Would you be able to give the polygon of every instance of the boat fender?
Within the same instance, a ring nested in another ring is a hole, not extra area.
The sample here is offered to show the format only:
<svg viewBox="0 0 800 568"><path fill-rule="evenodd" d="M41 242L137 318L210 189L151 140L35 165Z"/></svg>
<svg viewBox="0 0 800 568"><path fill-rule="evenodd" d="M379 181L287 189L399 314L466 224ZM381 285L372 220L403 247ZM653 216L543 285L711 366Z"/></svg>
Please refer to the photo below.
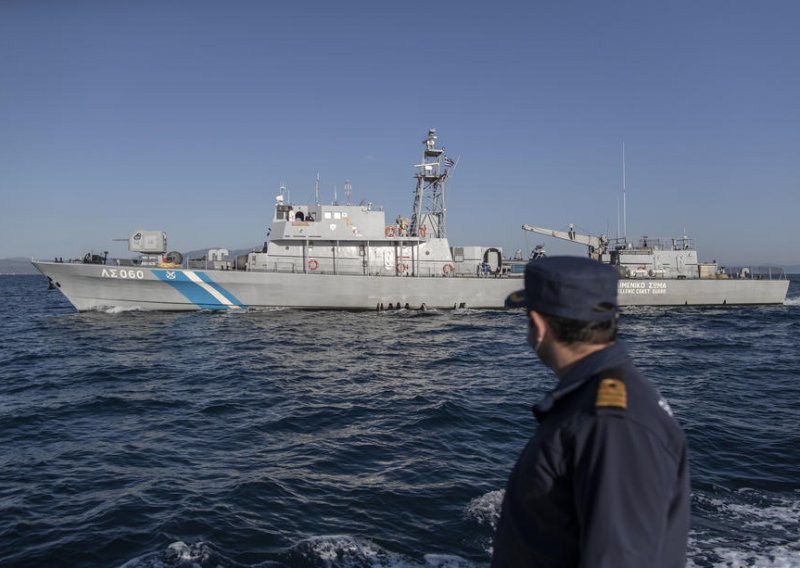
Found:
<svg viewBox="0 0 800 568"><path fill-rule="evenodd" d="M385 236L388 237L394 237L395 235L395 227L390 225L391 226L386 226L385 231Z"/></svg>
<svg viewBox="0 0 800 568"><path fill-rule="evenodd" d="M454 269L454 267L452 264L448 263L443 266L442 270L445 275L451 274Z"/></svg>
<svg viewBox="0 0 800 568"><path fill-rule="evenodd" d="M319 266L319 262L315 259L310 259L308 262L308 268L312 271L313 271L317 270Z"/></svg>

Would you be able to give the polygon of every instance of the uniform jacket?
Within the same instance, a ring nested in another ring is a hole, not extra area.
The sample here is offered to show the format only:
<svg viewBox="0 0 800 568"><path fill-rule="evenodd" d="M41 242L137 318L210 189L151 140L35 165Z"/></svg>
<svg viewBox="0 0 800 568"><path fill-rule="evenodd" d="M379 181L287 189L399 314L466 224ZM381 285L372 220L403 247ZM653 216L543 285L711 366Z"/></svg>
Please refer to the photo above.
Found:
<svg viewBox="0 0 800 568"><path fill-rule="evenodd" d="M559 384L533 410L540 426L521 454L508 480L494 545L492 566L655 568L684 566L688 532L690 488L685 437L666 402L634 366L623 345L618 342L577 362Z"/></svg>

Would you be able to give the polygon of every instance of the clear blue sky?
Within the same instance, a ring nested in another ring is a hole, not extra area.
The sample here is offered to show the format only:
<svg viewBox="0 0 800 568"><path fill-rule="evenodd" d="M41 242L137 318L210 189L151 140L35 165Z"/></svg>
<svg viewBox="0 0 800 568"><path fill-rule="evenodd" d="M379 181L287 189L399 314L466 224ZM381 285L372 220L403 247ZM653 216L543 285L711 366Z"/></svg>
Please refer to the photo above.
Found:
<svg viewBox="0 0 800 568"><path fill-rule="evenodd" d="M414 171L428 127L437 127L441 141L460 162L448 189L448 229L453 244L496 244L510 251L545 241L550 252L583 253L583 249L521 232L522 223L616 234L623 140L627 157L628 234L671 237L687 232L696 239L702 259L729 263L800 264L800 31L800 3L795 1L465 2L70 1L4 0L0 4L0 256L78 257L91 249L126 255L125 244L110 241L140 228L167 230L171 249L256 246L262 243L279 181L287 183L294 201L310 199L317 171L326 201L350 178L355 200L366 198L386 208L388 218L410 213Z"/></svg>

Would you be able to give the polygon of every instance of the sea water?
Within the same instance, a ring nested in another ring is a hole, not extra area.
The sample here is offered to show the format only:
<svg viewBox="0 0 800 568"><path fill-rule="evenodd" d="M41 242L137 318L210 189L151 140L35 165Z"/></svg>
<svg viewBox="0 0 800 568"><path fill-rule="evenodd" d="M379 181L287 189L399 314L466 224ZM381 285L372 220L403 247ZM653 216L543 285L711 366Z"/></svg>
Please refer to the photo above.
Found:
<svg viewBox="0 0 800 568"><path fill-rule="evenodd" d="M488 563L505 482L516 457L536 427L529 408L554 386L554 376L535 359L525 341L525 316L515 312L469 310L389 313L280 310L234 313L78 313L40 277L0 277L0 529L0 566L123 566L127 568L281 566L479 567ZM636 362L669 401L689 440L692 480L692 515L688 566L800 566L800 279L794 278L785 306L697 308L628 308L621 317L621 334Z"/></svg>

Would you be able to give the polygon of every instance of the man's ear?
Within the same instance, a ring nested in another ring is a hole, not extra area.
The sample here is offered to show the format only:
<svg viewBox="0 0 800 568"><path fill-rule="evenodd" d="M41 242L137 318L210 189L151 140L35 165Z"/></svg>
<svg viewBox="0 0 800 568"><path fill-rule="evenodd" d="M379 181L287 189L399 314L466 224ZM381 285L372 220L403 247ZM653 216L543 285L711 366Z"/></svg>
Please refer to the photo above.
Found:
<svg viewBox="0 0 800 568"><path fill-rule="evenodd" d="M540 314L534 310L529 310L529 316L535 332L535 338L537 342L541 342L547 334L549 327L545 318Z"/></svg>

